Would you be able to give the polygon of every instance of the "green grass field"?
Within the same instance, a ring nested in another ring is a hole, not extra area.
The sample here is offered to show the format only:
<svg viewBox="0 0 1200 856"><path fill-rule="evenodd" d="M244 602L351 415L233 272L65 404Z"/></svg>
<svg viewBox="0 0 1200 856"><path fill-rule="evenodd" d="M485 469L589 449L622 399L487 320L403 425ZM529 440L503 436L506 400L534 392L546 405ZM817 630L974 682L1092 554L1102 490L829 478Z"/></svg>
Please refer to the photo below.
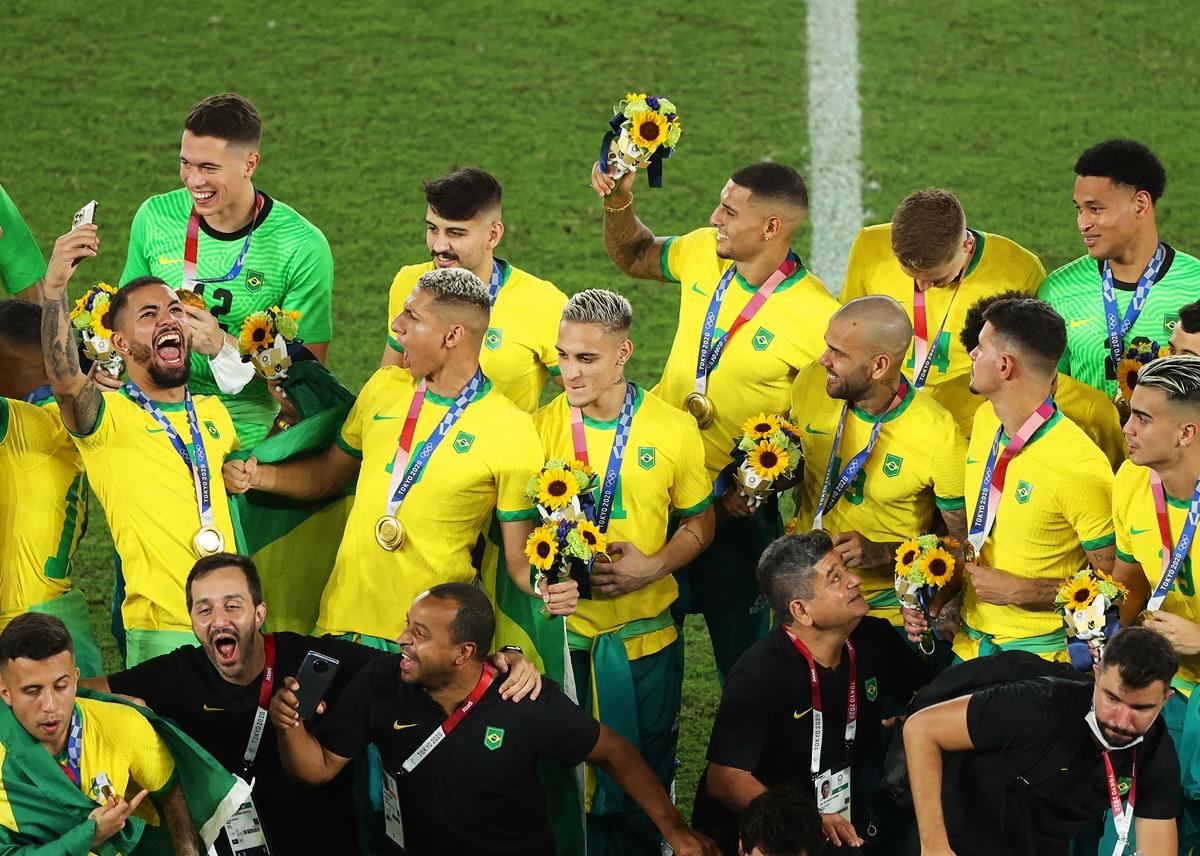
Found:
<svg viewBox="0 0 1200 856"><path fill-rule="evenodd" d="M675 326L676 298L671 286L625 280L604 256L600 207L586 179L611 107L628 88L663 92L679 104L686 131L661 191L637 190L637 211L658 234L676 234L704 224L729 173L760 158L784 161L808 172L804 6L761 2L652 4L618 7L589 0L572 6L524 0L443 7L370 1L343 7L306 0L276 4L143 2L86 7L61 0L10 0L0 11L0 78L5 108L0 140L0 177L47 253L75 210L92 197L101 201L102 253L76 280L116 279L123 266L129 222L143 198L178 186L176 159L183 116L192 103L211 93L233 88L255 101L266 120L259 184L324 229L336 259L335 333L330 366L354 389L376 366L382 345L387 286L398 266L425 259L420 183L462 163L491 169L505 185L505 257L571 292L590 287L618 288L632 299L636 312L632 377L651 384L657 377ZM1190 3L1114 4L1086 9L1054 0L1001 0L985 5L914 0L860 0L859 11L865 205L870 221L886 220L897 201L917 186L941 185L960 194L972 226L1008 235L1036 251L1049 270L1082 252L1071 207L1072 163L1083 147L1111 135L1136 136L1158 151L1171 177L1159 214L1164 234L1175 246L1197 252L1200 163L1193 85L1200 63L1193 48L1200 30ZM689 812L718 695L703 623L689 624L678 795ZM107 644L112 545L96 503L74 571L91 604L98 637ZM802 256L808 249L807 227L796 243Z"/></svg>

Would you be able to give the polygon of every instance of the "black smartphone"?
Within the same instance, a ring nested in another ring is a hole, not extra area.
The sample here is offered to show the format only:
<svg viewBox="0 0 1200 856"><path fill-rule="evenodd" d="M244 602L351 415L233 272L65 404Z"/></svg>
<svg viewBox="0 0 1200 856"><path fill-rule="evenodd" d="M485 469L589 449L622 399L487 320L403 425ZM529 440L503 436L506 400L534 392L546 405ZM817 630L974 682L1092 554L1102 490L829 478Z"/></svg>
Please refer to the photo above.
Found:
<svg viewBox="0 0 1200 856"><path fill-rule="evenodd" d="M296 693L298 700L298 715L304 719L309 719L315 714L317 706L326 694L337 671L339 664L338 660L315 651L310 650L306 655L295 678L299 685L299 689Z"/></svg>

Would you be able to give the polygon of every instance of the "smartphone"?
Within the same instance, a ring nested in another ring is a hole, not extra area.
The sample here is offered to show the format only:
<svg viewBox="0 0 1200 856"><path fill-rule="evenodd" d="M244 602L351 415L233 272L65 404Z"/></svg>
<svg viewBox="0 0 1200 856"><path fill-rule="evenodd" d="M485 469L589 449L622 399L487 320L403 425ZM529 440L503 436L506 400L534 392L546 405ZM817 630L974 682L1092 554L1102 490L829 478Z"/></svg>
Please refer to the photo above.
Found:
<svg viewBox="0 0 1200 856"><path fill-rule="evenodd" d="M97 200L92 200L75 213L73 218L72 231L82 225L94 223L98 204ZM77 259L72 262L72 266L78 266L81 259Z"/></svg>
<svg viewBox="0 0 1200 856"><path fill-rule="evenodd" d="M306 655L295 678L300 687L296 694L298 698L298 715L304 719L309 719L315 714L316 708L327 692L339 666L338 660L315 651L310 650Z"/></svg>

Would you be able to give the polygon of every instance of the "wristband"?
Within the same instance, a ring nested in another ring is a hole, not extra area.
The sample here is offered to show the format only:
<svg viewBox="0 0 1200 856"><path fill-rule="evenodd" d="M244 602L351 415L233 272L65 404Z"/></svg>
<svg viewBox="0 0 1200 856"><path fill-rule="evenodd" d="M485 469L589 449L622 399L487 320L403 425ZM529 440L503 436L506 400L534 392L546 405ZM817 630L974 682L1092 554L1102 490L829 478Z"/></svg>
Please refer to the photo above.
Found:
<svg viewBox="0 0 1200 856"><path fill-rule="evenodd" d="M209 367L221 391L228 395L235 395L241 392L249 382L256 374L254 367L250 364L242 361L236 349L226 340L218 354L209 358Z"/></svg>
<svg viewBox="0 0 1200 856"><path fill-rule="evenodd" d="M513 652L518 654L524 656L523 650L520 646L514 645L504 645L499 650L500 653L506 653Z"/></svg>

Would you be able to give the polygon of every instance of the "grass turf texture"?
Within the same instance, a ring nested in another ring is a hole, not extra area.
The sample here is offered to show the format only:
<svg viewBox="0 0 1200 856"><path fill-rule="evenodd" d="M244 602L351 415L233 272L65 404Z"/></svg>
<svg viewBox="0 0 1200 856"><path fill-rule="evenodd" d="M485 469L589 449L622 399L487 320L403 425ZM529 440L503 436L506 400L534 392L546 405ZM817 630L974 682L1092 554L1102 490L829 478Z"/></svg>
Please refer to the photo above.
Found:
<svg viewBox="0 0 1200 856"><path fill-rule="evenodd" d="M114 4L82 14L76 3L17 1L0 12L5 116L0 176L47 253L75 210L92 197L100 200L101 255L77 273L73 295L100 278L115 282L123 266L129 222L143 198L179 186L175 169L182 119L194 101L231 88L253 99L264 115L264 158L256 182L323 228L336 261L335 337L330 365L354 389L366 380L382 352L387 286L399 265L425 260L420 183L462 163L493 170L505 186L506 233L500 254L571 293L589 287L619 288L635 305L633 379L655 381L674 330L677 302L672 287L624 279L603 254L599 206L586 181L610 109L628 88L668 94L679 106L685 130L679 153L666 163L664 190L649 192L639 177L636 209L658 234L676 234L704 224L729 173L748 162L774 158L807 171L804 11L755 1L731 8L715 1L656 9L580 3L568 14L549 2L488 2L457 10L373 2L340 9L310 1L247 6L221 0L199 10L180 4ZM1149 18L1132 5L1083 17L1058 2L994 2L985 9L932 2L863 0L859 14L866 206L871 221L883 220L910 189L935 183L960 193L972 225L1009 235L1039 253L1048 269L1082 253L1070 202L1073 160L1086 145L1112 134L1140 137L1160 153L1172 178L1159 217L1168 240L1196 253L1196 226L1182 213L1197 208L1195 120L1185 106L1199 62L1191 48L1200 29L1185 3L1162 3ZM688 814L719 694L702 621L688 623L677 799ZM98 504L93 502L90 530L76 558L74 575L87 596L107 663L116 665L108 627L112 547ZM807 227L795 245L803 256L809 247Z"/></svg>

